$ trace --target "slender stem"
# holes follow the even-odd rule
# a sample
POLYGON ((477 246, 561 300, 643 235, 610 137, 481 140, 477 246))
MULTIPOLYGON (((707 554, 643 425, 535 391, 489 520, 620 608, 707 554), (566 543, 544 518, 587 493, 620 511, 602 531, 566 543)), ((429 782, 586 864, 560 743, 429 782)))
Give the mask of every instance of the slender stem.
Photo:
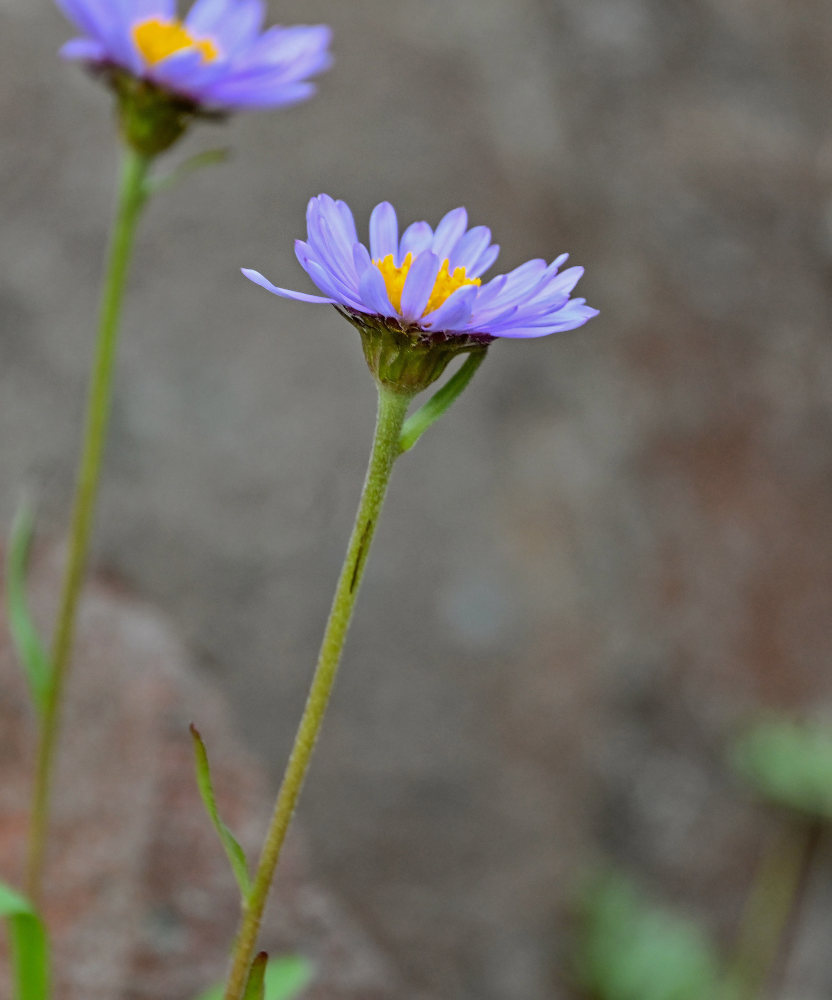
POLYGON ((27 890, 31 900, 36 903, 41 896, 46 839, 49 820, 50 795, 63 695, 71 660, 77 608, 85 571, 109 413, 120 313, 137 222, 146 198, 146 181, 150 159, 128 149, 124 154, 118 201, 101 301, 96 355, 89 389, 82 451, 77 476, 75 498, 58 616, 51 652, 51 675, 40 732, 29 836, 27 870, 27 890))
POLYGON ((778 834, 759 867, 743 916, 739 937, 728 979, 727 997, 731 1000, 756 1000, 784 966, 789 952, 800 905, 808 883, 808 878, 823 828, 818 821, 786 828, 778 834))
POLYGON ((295 808, 318 736, 334 682, 370 547, 386 493, 393 464, 399 452, 399 437, 411 396, 379 386, 378 416, 369 466, 345 560, 338 582, 310 691, 279 792, 250 895, 245 904, 233 954, 224 1000, 241 1000, 256 947, 261 920, 280 854, 295 808))

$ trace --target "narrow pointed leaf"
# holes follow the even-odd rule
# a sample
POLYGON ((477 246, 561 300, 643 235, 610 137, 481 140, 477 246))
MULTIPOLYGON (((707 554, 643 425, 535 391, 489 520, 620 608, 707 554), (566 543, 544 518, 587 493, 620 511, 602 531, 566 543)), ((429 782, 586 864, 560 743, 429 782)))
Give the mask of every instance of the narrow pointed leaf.
POLYGON ((48 942, 43 922, 27 899, 3 883, 0 883, 0 916, 6 920, 9 931, 14 989, 13 1000, 47 1000, 49 993, 49 961, 48 942))
POLYGON ((19 509, 13 523, 7 561, 6 586, 6 602, 10 630, 16 651, 25 672, 33 701, 39 713, 43 713, 51 679, 51 664, 48 652, 41 640, 29 610, 26 592, 26 574, 29 554, 34 528, 34 520, 30 510, 24 503, 19 509))
POLYGON ((205 167, 223 163, 229 159, 230 153, 229 148, 219 148, 206 151, 189 158, 169 172, 149 179, 146 184, 146 195, 152 195, 171 188, 175 186, 189 174, 205 167))
POLYGON ((411 449, 428 428, 442 416, 468 385, 485 357, 485 350, 478 350, 469 355, 458 370, 422 407, 406 420, 401 433, 399 444, 399 453, 403 453, 411 449))
MULTIPOLYGON (((269 961, 265 971, 264 984, 265 988, 264 995, 265 1000, 297 1000, 313 979, 313 966, 307 959, 299 956, 283 956, 269 961)), ((199 995, 198 1000, 222 1000, 224 992, 224 985, 217 985, 199 995)))
POLYGON ((265 976, 267 968, 268 956, 266 952, 260 952, 253 960, 245 990, 243 1000, 265 1000, 265 976))
POLYGON ((192 724, 190 730, 193 739, 198 787, 207 812, 224 848, 236 879, 244 902, 248 899, 251 887, 247 861, 244 851, 221 818, 217 807, 210 772, 210 768, 206 749, 200 734, 192 724))
POLYGON ((313 979, 313 967, 310 961, 300 956, 284 956, 269 961, 265 977, 265 1000, 294 1000, 303 992, 313 979))

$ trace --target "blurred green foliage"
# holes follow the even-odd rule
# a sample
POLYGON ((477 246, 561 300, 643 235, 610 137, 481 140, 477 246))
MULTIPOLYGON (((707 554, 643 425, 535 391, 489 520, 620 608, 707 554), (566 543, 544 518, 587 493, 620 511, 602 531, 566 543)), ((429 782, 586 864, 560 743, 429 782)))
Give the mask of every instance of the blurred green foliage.
POLYGON ((591 880, 580 899, 578 936, 576 952, 576 971, 579 984, 595 1000, 715 1000, 721 992, 718 961, 707 939, 695 924, 648 904, 626 877, 616 872, 609 872, 591 880))
POLYGON ((773 719, 760 722, 749 728, 737 742, 732 756, 735 768, 763 798, 812 818, 826 820, 832 819, 832 728, 819 724, 797 723, 780 719, 773 719))
POLYGON ((26 898, 0 881, 0 917, 6 920, 9 932, 14 990, 13 994, 14 1000, 47 1000, 50 994, 49 977, 49 950, 46 932, 40 916, 26 898))

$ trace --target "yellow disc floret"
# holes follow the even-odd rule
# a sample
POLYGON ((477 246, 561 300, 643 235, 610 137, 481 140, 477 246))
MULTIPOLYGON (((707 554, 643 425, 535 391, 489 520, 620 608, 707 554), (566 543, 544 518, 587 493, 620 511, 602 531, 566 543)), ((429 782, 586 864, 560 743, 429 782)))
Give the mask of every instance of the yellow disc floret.
MULTIPOLYGON (((458 289, 467 285, 480 286, 481 280, 467 278, 465 267, 457 267, 451 273, 449 259, 444 259, 426 307, 421 315, 424 316, 438 308, 458 289)), ((413 254, 408 252, 401 266, 397 267, 392 254, 373 262, 382 274, 391 303, 397 312, 401 312, 401 298, 405 282, 413 261, 413 254)))
POLYGON ((133 29, 133 37, 136 45, 147 64, 151 66, 181 50, 196 48, 202 55, 204 62, 211 62, 219 56, 219 50, 211 39, 195 39, 179 20, 165 20, 154 18, 137 24, 133 29))

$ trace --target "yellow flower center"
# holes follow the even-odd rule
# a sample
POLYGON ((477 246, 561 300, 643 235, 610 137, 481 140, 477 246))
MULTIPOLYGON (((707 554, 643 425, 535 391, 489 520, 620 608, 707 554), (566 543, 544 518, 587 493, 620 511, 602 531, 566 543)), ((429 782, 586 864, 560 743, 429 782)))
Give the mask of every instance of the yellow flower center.
POLYGON ((154 18, 137 24, 133 29, 133 38, 144 60, 151 66, 175 53, 186 49, 195 48, 201 53, 204 62, 211 62, 218 57, 219 51, 214 42, 209 39, 196 40, 179 20, 164 21, 158 18, 154 18))
MULTIPOLYGON (((481 280, 467 278, 465 267, 457 267, 451 273, 449 259, 444 259, 426 307, 422 314, 424 316, 438 308, 459 288, 468 285, 481 286, 481 280)), ((401 300, 404 284, 413 261, 413 254, 408 252, 401 266, 397 268, 392 254, 373 262, 382 274, 391 303, 397 312, 401 312, 401 300)))

